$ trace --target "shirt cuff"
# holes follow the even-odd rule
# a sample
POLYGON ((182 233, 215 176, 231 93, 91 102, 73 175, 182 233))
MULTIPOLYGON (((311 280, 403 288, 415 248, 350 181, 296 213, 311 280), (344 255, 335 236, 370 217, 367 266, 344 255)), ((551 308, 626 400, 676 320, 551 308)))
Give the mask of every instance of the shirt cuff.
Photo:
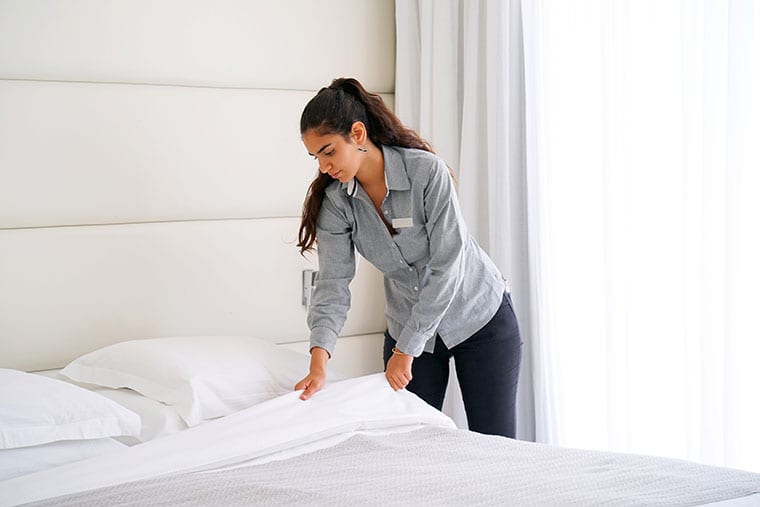
POLYGON ((332 357, 338 334, 328 327, 319 326, 314 328, 311 330, 310 345, 310 350, 315 347, 319 347, 325 349, 331 358, 332 357))
POLYGON ((396 346, 397 349, 406 354, 416 357, 422 354, 426 342, 428 338, 422 334, 406 326, 402 330, 401 335, 397 341, 396 346))

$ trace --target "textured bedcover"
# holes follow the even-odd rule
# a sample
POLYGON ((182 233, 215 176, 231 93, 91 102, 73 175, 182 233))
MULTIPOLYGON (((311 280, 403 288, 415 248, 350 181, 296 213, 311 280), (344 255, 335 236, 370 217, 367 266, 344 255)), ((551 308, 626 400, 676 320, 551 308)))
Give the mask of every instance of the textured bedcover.
POLYGON ((760 491, 760 475, 680 461, 644 456, 574 450, 480 435, 465 431, 437 427, 384 436, 357 435, 334 446, 284 460, 217 471, 207 471, 139 481, 62 497, 33 505, 295 505, 301 506, 320 505, 616 505, 695 505, 741 497, 760 491))

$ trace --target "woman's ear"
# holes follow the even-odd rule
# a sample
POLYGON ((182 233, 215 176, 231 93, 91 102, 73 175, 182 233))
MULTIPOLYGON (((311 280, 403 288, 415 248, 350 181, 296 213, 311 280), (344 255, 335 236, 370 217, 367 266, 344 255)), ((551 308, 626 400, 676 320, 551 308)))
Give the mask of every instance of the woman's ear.
POLYGON ((352 136, 359 145, 364 145, 367 141, 367 132, 366 127, 363 122, 357 121, 352 124, 351 131, 352 136))

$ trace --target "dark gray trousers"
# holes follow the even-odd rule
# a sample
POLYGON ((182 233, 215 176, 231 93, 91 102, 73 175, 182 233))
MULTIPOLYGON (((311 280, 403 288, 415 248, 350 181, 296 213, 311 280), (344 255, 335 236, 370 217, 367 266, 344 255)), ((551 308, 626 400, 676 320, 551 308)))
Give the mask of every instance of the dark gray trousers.
MULTIPOLYGON (((516 396, 522 352, 522 342, 510 295, 505 293, 502 303, 494 317, 482 328, 462 343, 449 350, 438 335, 433 353, 424 352, 412 362, 412 380, 406 388, 439 410, 442 408, 449 375, 449 363, 453 356, 465 408, 469 429, 481 433, 506 436, 512 438, 516 436, 516 396)), ((386 366, 396 341, 385 331, 384 359, 386 366)))

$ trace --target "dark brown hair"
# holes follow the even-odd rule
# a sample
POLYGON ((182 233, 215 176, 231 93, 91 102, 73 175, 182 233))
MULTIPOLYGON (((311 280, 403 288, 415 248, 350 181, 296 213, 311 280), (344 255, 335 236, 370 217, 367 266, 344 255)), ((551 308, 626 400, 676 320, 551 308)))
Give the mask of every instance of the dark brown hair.
MULTIPOLYGON (((352 125, 357 121, 363 122, 370 140, 379 147, 383 145, 419 149, 433 153, 432 146, 414 131, 404 126, 378 95, 370 93, 354 78, 338 78, 333 80, 330 86, 321 89, 307 104, 301 116, 300 129, 302 135, 313 128, 319 135, 338 134, 348 140, 352 125)), ((325 194, 325 190, 333 180, 328 174, 318 173, 308 189, 304 203, 300 228, 298 245, 302 255, 313 248, 316 238, 316 229, 317 219, 325 194)))

